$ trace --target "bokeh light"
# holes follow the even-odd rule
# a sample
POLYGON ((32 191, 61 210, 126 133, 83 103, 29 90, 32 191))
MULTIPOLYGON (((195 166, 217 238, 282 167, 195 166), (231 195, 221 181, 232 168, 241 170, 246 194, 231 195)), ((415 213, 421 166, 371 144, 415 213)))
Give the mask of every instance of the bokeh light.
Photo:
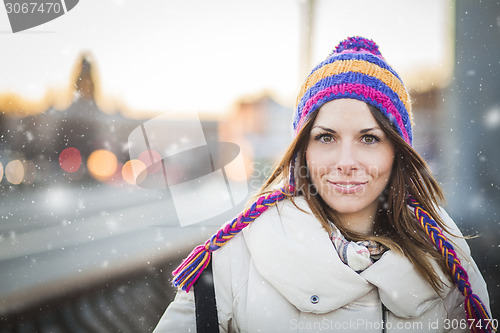
POLYGON ((142 161, 137 159, 133 159, 126 162, 122 169, 122 176, 124 180, 128 183, 132 185, 136 185, 141 183, 147 177, 146 164, 142 161))
POLYGON ((0 182, 2 181, 3 177, 3 173, 4 171, 2 163, 0 161, 0 182))
POLYGON ((80 152, 77 148, 71 147, 68 148, 64 149, 61 153, 59 157, 59 163, 61 167, 64 171, 72 173, 78 171, 80 167, 82 158, 80 152))
POLYGON ((7 180, 8 181, 12 184, 16 185, 21 183, 23 181, 25 172, 23 164, 20 160, 13 160, 8 163, 5 168, 5 176, 7 180))
POLYGON ((145 165, 149 174, 154 174, 161 170, 161 165, 162 167, 161 160, 162 160, 161 156, 157 151, 150 149, 149 149, 140 153, 138 157, 138 160, 142 161, 144 165, 145 165))
POLYGON ((115 173, 117 169, 118 163, 117 159, 114 153, 104 149, 100 149, 102 150, 97 150, 91 153, 88 159, 87 163, 87 167, 91 176, 100 181, 105 181, 110 179, 115 173))

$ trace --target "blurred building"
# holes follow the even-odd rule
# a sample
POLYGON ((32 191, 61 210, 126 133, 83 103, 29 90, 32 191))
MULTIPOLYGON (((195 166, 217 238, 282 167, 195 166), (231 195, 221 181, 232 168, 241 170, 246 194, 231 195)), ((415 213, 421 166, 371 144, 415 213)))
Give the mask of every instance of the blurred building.
MULTIPOLYGON (((120 109, 105 112, 99 107, 98 75, 91 56, 84 53, 77 62, 75 79, 70 84, 70 88, 66 94, 70 94, 72 98, 67 107, 61 109, 50 103, 42 112, 36 112, 28 105, 24 105, 22 99, 16 97, 16 103, 7 110, 0 109, 0 172, 0 182, 5 177, 5 182, 17 185, 37 183, 43 184, 53 180, 80 181, 99 181, 122 182, 121 172, 123 165, 129 161, 128 137, 131 132, 151 117, 125 117, 120 109), (92 170, 88 161, 95 152, 107 152, 97 156, 101 159, 92 170), (112 169, 109 165, 116 165, 112 169), (95 170, 96 167, 103 170, 95 170)), ((212 141, 217 141, 218 123, 212 119, 202 120, 205 131, 212 141)), ((180 119, 170 119, 169 123, 174 123, 181 127, 187 122, 180 119)), ((3 101, 2 105, 12 105, 12 101, 3 101)), ((39 103, 43 108, 44 103, 39 103)))
POLYGON ((78 61, 79 70, 70 89, 73 99, 67 108, 59 111, 54 105, 50 105, 44 112, 33 114, 28 110, 23 110, 27 115, 0 110, 0 131, 2 135, 2 162, 5 168, 8 162, 14 158, 21 160, 25 166, 28 161, 37 167, 31 172, 37 173, 29 178, 37 182, 44 182, 53 177, 64 174, 70 179, 77 180, 84 178, 89 178, 85 162, 94 151, 101 149, 105 149, 113 153, 119 162, 128 160, 127 141, 128 135, 132 129, 140 125, 141 120, 125 118, 118 110, 112 114, 104 113, 97 105, 95 96, 96 90, 95 86, 96 74, 92 67, 92 62, 88 55, 83 55, 78 61), (62 150, 72 147, 77 149, 83 162, 75 172, 66 172, 61 169, 60 160, 62 150))

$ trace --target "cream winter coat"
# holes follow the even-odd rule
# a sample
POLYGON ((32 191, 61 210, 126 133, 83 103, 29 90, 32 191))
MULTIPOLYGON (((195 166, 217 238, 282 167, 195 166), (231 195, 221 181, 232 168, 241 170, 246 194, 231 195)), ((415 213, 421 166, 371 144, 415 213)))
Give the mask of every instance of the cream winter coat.
MULTIPOLYGON (((310 211, 305 200, 299 197, 294 200, 305 212, 300 211, 288 200, 279 203, 265 212, 253 223, 213 254, 213 271, 219 322, 221 332, 260 332, 264 333, 339 331, 382 332, 385 325, 386 332, 429 332, 460 331, 460 324, 467 324, 463 304, 464 298, 454 285, 446 286, 440 295, 417 273, 409 260, 393 251, 388 251, 375 263, 359 274, 342 262, 330 239, 328 234, 310 211)), ((196 332, 194 297, 192 292, 179 291, 158 324, 155 332, 196 332)), ((460 248, 457 252, 468 274, 472 289, 490 309, 485 282, 470 255, 470 250, 464 239, 448 236, 460 248)), ((441 209, 441 216, 454 235, 461 235, 453 220, 441 209)), ((442 277, 442 271, 436 266, 442 277)))

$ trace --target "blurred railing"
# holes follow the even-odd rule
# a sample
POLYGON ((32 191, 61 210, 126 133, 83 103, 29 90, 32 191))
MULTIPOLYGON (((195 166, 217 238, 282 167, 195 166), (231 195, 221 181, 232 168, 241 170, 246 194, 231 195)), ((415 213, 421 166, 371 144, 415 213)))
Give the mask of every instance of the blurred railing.
MULTIPOLYGON (((0 249, 0 332, 151 332, 176 291, 170 284, 171 272, 192 248, 205 240, 225 221, 231 218, 240 207, 200 223, 182 227, 177 220, 171 199, 161 191, 144 190, 130 191, 108 186, 95 187, 59 189, 59 200, 65 199, 62 211, 48 210, 40 202, 49 194, 46 188, 18 195, 23 200, 15 205, 18 209, 12 210, 12 206, 4 202, 0 207, 1 216, 9 216, 8 223, 2 223, 0 249), (86 208, 76 212, 71 211, 82 205, 86 208), (31 202, 39 202, 37 206, 31 207, 31 202)), ((12 192, 9 198, 14 201, 16 197, 12 192)))
POLYGON ((112 278, 108 281, 104 281, 98 284, 87 286, 80 290, 74 290, 64 295, 35 304, 19 313, 15 313, 2 317, 0 324, 0 332, 151 332, 174 296, 174 290, 168 282, 172 266, 170 262, 161 264, 131 273, 119 278, 112 278))

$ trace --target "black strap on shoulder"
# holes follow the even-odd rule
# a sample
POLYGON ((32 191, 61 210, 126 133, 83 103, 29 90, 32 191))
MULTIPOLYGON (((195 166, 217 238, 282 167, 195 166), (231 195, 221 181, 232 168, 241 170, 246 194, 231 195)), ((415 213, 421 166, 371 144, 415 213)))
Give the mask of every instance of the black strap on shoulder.
POLYGON ((208 265, 193 286, 194 290, 196 314, 196 325, 198 333, 219 333, 218 319, 216 302, 211 260, 208 265))

